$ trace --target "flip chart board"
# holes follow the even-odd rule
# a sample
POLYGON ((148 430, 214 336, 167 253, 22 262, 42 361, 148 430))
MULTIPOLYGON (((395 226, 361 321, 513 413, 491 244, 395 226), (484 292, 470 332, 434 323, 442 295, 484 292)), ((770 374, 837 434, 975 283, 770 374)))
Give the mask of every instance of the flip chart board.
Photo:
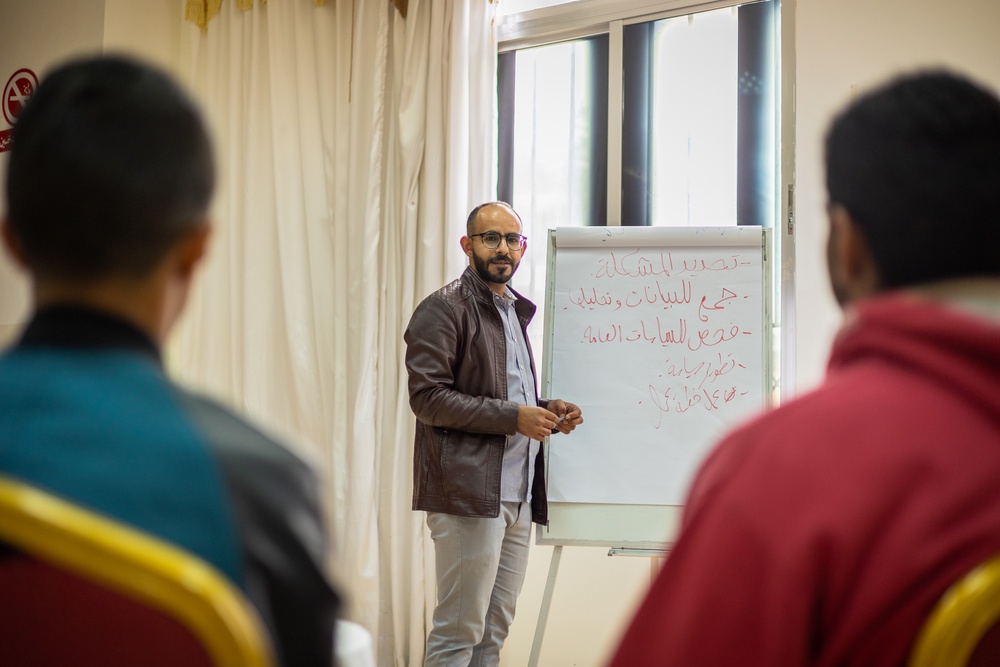
POLYGON ((661 228, 607 227, 550 230, 542 394, 579 404, 586 422, 571 435, 551 437, 545 451, 551 523, 537 534, 539 543, 605 545, 615 547, 662 548, 672 538, 680 508, 693 475, 713 445, 729 428, 764 409, 770 396, 770 285, 767 255, 769 230, 753 227, 661 228))

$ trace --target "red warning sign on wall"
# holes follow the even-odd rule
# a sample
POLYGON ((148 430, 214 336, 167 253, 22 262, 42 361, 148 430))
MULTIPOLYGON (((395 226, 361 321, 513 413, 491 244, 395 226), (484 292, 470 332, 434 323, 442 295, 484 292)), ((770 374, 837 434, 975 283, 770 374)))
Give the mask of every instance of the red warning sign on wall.
MULTIPOLYGON (((27 101, 34 92, 38 84, 37 77, 33 71, 27 68, 23 68, 14 72, 9 78, 4 88, 2 100, 2 110, 3 116, 8 125, 13 126, 27 101)), ((0 130, 0 152, 9 150, 11 138, 11 129, 0 130)))

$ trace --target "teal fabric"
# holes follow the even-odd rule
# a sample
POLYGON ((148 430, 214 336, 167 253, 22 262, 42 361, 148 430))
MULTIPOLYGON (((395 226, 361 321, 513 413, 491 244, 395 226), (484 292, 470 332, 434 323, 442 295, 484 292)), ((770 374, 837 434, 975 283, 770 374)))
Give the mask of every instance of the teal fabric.
POLYGON ((18 348, 0 358, 0 471, 170 541, 204 558, 245 589, 244 569, 234 513, 227 497, 225 482, 208 447, 176 400, 173 391, 154 359, 127 350, 101 349, 18 348))

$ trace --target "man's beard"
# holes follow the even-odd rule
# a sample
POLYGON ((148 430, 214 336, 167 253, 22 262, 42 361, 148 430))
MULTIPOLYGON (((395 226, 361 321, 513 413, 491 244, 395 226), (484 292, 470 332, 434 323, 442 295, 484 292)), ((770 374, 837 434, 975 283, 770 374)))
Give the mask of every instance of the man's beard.
POLYGON ((481 278, 490 283, 503 284, 509 282, 517 268, 517 264, 508 256, 498 255, 494 255, 487 259, 483 259, 478 254, 473 254, 473 261, 474 267, 481 278), (504 260, 510 267, 510 271, 506 273, 502 272, 502 266, 498 266, 492 263, 497 260, 504 260))

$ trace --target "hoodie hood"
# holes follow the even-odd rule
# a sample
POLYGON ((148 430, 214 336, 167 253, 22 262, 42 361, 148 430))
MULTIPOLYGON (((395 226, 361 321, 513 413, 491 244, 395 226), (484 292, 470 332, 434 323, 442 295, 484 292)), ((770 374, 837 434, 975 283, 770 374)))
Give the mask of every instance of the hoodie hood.
POLYGON ((947 302, 927 298, 916 293, 896 292, 863 301, 847 315, 848 319, 834 343, 828 368, 830 374, 835 374, 848 367, 873 360, 892 364, 952 388, 1000 420, 1000 322, 968 312, 947 302))

